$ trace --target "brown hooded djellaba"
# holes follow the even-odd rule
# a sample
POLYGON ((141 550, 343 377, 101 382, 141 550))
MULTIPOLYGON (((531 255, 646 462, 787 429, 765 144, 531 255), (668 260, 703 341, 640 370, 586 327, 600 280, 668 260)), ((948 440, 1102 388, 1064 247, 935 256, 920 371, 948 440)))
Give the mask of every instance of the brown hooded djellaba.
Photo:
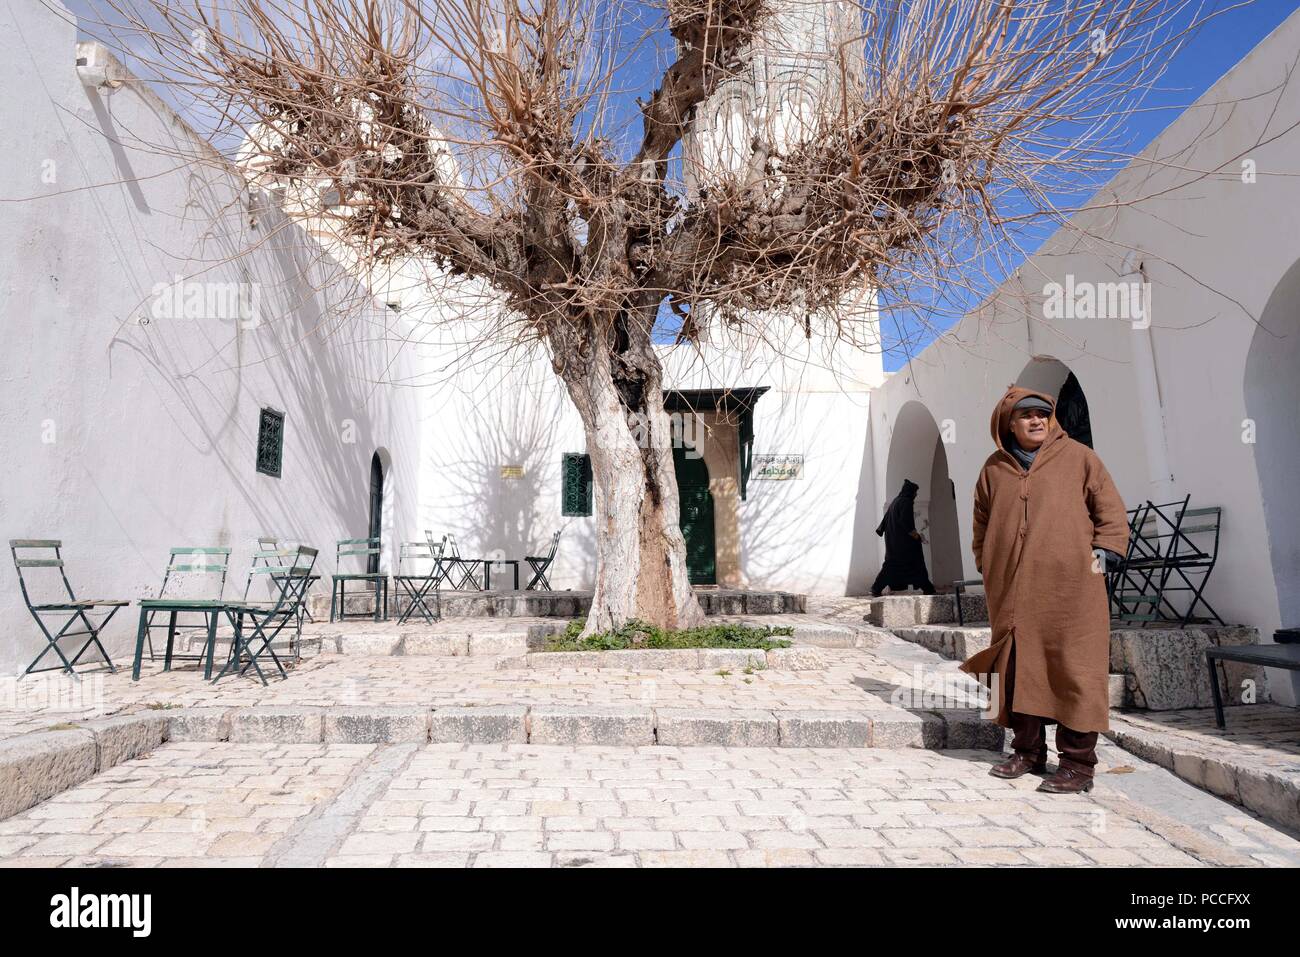
POLYGON ((1069 437, 1051 414, 1048 433, 1027 472, 1008 450, 1012 406, 1028 395, 1040 396, 1055 408, 1051 396, 1012 386, 1000 400, 992 415, 991 430, 996 448, 983 467, 976 485, 972 544, 978 570, 983 576, 993 634, 992 646, 963 662, 962 669, 975 675, 997 675, 997 724, 1009 727, 1011 711, 1040 716, 1081 732, 1108 730, 1109 612, 1102 561, 1094 556, 1094 548, 1125 554, 1129 528, 1124 503, 1103 463, 1093 450, 1069 437), (1014 643, 1015 657, 1013 702, 1004 701, 1005 676, 1014 643))

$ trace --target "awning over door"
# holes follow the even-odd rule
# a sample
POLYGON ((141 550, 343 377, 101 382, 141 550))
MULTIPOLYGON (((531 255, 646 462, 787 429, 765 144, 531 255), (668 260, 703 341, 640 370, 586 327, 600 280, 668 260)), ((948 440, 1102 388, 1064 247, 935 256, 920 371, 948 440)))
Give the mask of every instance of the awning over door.
POLYGON ((664 401, 666 411, 685 413, 718 412, 737 417, 739 448, 739 469, 738 482, 741 501, 746 498, 747 485, 752 465, 752 455, 754 435, 753 420, 754 407, 759 397, 769 390, 768 386, 689 390, 665 390, 664 401))

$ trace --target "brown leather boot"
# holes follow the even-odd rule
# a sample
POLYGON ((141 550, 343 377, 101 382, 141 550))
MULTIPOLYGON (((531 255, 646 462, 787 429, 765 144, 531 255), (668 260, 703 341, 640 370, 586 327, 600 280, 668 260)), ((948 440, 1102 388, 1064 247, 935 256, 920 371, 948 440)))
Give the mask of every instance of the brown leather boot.
POLYGON ((1094 784, 1092 776, 1072 768, 1061 766, 1055 774, 1041 783, 1037 790, 1043 792, 1061 794, 1068 794, 1083 793, 1091 790, 1094 784))
POLYGON ((992 767, 989 772, 992 776, 1007 779, 1015 779, 1027 773, 1041 774, 1046 770, 1046 755, 1033 756, 1019 752, 1013 752, 1009 759, 992 767))

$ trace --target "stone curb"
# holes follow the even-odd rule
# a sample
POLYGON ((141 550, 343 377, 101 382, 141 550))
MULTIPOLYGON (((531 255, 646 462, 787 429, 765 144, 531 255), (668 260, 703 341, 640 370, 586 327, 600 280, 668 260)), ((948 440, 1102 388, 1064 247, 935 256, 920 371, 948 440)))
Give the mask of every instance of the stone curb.
POLYGON ((875 711, 789 711, 516 704, 427 708, 373 707, 199 707, 120 715, 0 740, 0 820, 17 814, 120 763, 143 756, 166 742, 395 744, 400 743, 524 743, 540 745, 915 748, 1001 749, 1005 732, 973 713, 911 713, 895 709, 875 711))
POLYGON ((829 665, 816 647, 793 646, 764 652, 760 649, 656 649, 580 652, 537 652, 500 658, 496 664, 497 670, 554 670, 571 669, 653 671, 658 670, 711 671, 726 670, 742 673, 746 668, 803 671, 825 670, 829 665))
POLYGON ((56 730, 41 731, 0 740, 0 821, 28 809, 118 764, 146 754, 165 742, 169 720, 164 712, 146 712, 91 720, 56 730))
POLYGON ((1120 720, 1112 720, 1111 727, 1104 735, 1123 750, 1167 769, 1185 781, 1258 814, 1265 819, 1295 831, 1300 831, 1300 773, 1233 765, 1189 746, 1180 749, 1175 741, 1124 723, 1120 720))

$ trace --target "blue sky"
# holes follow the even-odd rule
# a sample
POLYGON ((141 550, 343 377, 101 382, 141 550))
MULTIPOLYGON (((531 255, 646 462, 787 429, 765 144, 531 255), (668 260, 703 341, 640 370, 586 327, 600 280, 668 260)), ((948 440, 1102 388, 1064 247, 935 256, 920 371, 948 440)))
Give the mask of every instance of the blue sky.
MULTIPOLYGON (((1300 0, 1256 0, 1250 6, 1225 12, 1188 40, 1169 64, 1158 88, 1146 96, 1144 110, 1128 115, 1123 130, 1127 152, 1134 155, 1160 134, 1175 118, 1300 6, 1300 0)), ((907 351, 898 346, 899 337, 885 328, 885 369, 893 372, 907 363, 907 351)), ((919 325, 909 328, 903 317, 903 336, 913 354, 925 345, 939 329, 930 329, 928 336, 919 325)))
MULTIPOLYGON (((1118 134, 1124 154, 1135 155, 1299 6, 1300 0, 1256 0, 1248 5, 1222 13, 1187 40, 1169 63, 1158 87, 1146 94, 1142 109, 1125 117, 1118 134)), ((639 138, 640 126, 636 97, 646 97, 659 79, 663 65, 673 54, 673 41, 662 28, 623 64, 611 107, 618 130, 606 130, 634 142, 639 138)), ((911 315, 894 311, 884 323, 885 369, 896 370, 954 320, 954 316, 979 300, 966 292, 964 300, 944 305, 941 317, 932 316, 923 322, 911 315)), ((635 21, 625 24, 625 45, 644 25, 662 23, 664 5, 643 3, 629 10, 635 21)), ((115 20, 105 0, 65 0, 72 12, 92 22, 99 17, 115 20)), ((667 309, 661 310, 661 335, 670 342, 678 321, 667 309)), ((1020 237, 1023 247, 1031 253, 1047 234, 1042 230, 1020 237)), ((1207 10, 1233 7, 1240 0, 1204 0, 1207 10)), ((1019 263, 1008 257, 988 280, 999 282, 1003 273, 1019 263)), ((202 118, 173 101, 201 129, 204 125, 202 118)), ((192 6, 192 0, 182 0, 182 6, 192 6)))

